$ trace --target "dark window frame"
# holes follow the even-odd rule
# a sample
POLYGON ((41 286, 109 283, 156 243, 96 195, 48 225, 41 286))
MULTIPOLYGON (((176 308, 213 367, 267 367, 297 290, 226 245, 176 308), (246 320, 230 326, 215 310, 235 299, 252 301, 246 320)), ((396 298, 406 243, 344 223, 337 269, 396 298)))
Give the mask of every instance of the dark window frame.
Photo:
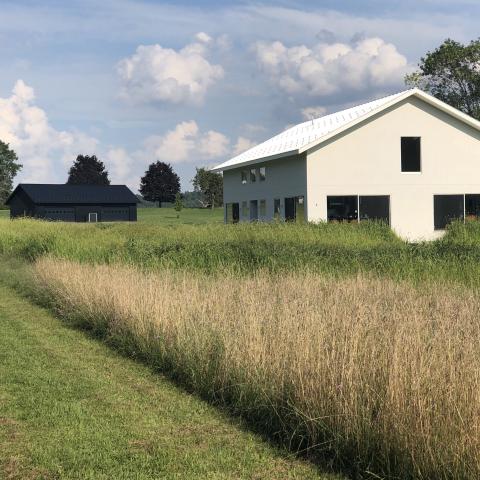
POLYGON ((401 173, 422 173, 422 157, 421 136, 405 136, 401 138, 401 173))
POLYGON ((391 222, 391 208, 390 195, 377 194, 379 195, 327 195, 327 221, 354 222, 358 223, 362 221, 371 220, 368 218, 362 218, 363 214, 361 205, 363 200, 376 198, 388 201, 386 207, 387 218, 372 218, 372 220, 381 221, 390 226, 391 222), (340 215, 332 215, 329 211, 334 210, 334 205, 330 202, 340 202, 345 200, 345 205, 344 209, 345 211, 343 219, 340 215))
POLYGON ((462 219, 465 223, 465 194, 461 194, 455 193, 457 194, 433 194, 433 211, 434 231, 444 231, 450 223, 456 219, 462 219), (454 199, 453 197, 461 198, 460 204, 462 205, 462 210, 463 216, 459 217, 454 217, 444 222, 440 222, 437 207, 439 200, 440 202, 440 197, 443 197, 445 201, 447 199, 444 197, 451 197, 452 202, 454 199))

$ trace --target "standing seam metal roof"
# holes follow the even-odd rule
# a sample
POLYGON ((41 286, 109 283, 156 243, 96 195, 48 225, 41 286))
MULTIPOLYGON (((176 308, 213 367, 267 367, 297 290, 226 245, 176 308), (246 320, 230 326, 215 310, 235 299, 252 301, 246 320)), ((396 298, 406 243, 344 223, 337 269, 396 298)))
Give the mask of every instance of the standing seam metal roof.
POLYGON ((20 189, 36 204, 136 204, 138 200, 128 187, 124 185, 80 185, 58 184, 34 184, 20 183, 7 200, 7 204, 14 194, 20 189))
POLYGON ((248 162, 257 159, 274 156, 297 150, 337 130, 367 114, 391 102, 397 98, 405 94, 405 92, 400 92, 395 94, 357 106, 298 124, 260 144, 255 146, 239 155, 215 167, 215 170, 219 170, 248 162))

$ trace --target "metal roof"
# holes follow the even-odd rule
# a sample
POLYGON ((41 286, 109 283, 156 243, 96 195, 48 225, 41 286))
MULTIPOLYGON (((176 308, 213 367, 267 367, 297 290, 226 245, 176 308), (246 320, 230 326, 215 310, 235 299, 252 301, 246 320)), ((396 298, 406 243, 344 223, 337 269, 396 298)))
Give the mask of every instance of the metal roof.
POLYGON ((20 183, 5 202, 8 204, 11 198, 21 189, 35 204, 136 204, 138 200, 128 187, 124 185, 81 185, 59 184, 34 184, 20 183))
POLYGON ((213 168, 214 171, 222 171, 240 166, 283 157, 302 153, 351 127, 375 114, 404 99, 414 95, 469 124, 475 128, 480 129, 480 122, 418 89, 414 88, 331 114, 296 125, 260 144, 255 146, 235 157, 213 168))

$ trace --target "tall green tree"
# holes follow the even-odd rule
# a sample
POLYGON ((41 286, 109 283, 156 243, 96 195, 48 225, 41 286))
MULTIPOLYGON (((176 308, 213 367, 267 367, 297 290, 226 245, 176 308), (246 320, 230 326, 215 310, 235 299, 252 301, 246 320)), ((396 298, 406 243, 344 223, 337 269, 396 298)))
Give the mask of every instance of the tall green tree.
POLYGON ((9 147, 9 144, 0 141, 0 205, 4 205, 6 200, 12 191, 13 185, 13 179, 22 167, 22 165, 18 162, 18 158, 14 150, 9 147))
POLYGON ((438 48, 422 57, 418 66, 419 70, 405 76, 405 83, 410 86, 415 86, 430 93, 437 98, 473 117, 480 121, 480 39, 472 41, 466 45, 447 38, 438 48))
POLYGON ((69 174, 67 184, 76 185, 109 185, 110 181, 108 177, 108 171, 106 171, 104 163, 97 159, 95 155, 91 156, 85 155, 78 155, 69 171, 69 174))
POLYGON ((194 178, 192 181, 195 192, 201 192, 205 202, 210 205, 212 209, 216 206, 221 206, 223 203, 223 178, 220 173, 216 173, 204 168, 196 168, 196 173, 194 178))
POLYGON ((173 170, 172 165, 158 161, 151 164, 145 174, 141 179, 140 192, 147 201, 157 202, 160 208, 162 202, 174 202, 176 194, 180 191, 180 180, 178 175, 173 170))

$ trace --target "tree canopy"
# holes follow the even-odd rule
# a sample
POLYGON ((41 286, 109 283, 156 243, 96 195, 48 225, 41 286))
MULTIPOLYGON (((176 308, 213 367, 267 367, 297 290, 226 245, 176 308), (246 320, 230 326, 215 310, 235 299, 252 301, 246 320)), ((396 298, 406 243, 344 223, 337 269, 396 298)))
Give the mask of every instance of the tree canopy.
POLYGON ((180 191, 180 180, 178 175, 173 170, 172 165, 158 161, 151 164, 145 174, 141 179, 140 192, 147 201, 158 202, 160 208, 162 202, 174 202, 176 194, 180 191))
POLYGON ((78 155, 71 168, 70 169, 67 184, 78 185, 109 185, 110 181, 108 177, 108 171, 106 171, 104 163, 98 159, 95 155, 90 156, 86 155, 78 155))
POLYGON ((13 179, 22 167, 22 165, 18 162, 18 158, 14 150, 9 147, 9 144, 0 141, 0 205, 4 205, 6 200, 12 191, 13 187, 13 179))
POLYGON ((197 168, 195 176, 192 181, 195 191, 201 192, 205 202, 213 208, 215 206, 221 206, 223 203, 223 178, 221 174, 213 172, 210 170, 203 168, 197 168))
POLYGON ((438 48, 422 57, 419 64, 419 70, 405 77, 406 85, 415 86, 430 93, 437 98, 473 117, 480 121, 480 39, 472 41, 466 45, 447 38, 438 48))

